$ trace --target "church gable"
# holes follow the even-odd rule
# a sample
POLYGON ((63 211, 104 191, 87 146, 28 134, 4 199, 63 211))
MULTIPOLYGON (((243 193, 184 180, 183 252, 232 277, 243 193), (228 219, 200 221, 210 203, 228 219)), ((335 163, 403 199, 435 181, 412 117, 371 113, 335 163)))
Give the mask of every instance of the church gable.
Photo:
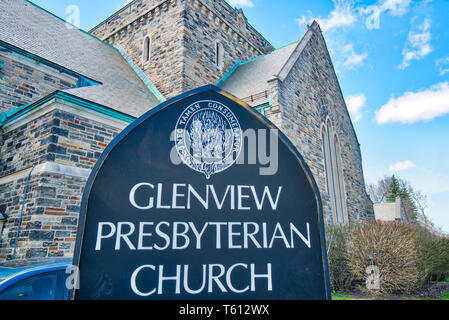
POLYGON ((366 195, 364 179, 361 164, 360 148, 325 42, 318 24, 314 22, 308 29, 300 44, 285 65, 278 78, 279 93, 278 102, 281 110, 282 130, 289 137, 308 163, 321 191, 326 220, 345 224, 349 220, 357 220, 365 216, 368 199, 366 195), (329 133, 328 140, 323 139, 323 132, 329 133), (326 162, 326 149, 328 154, 328 162, 326 162), (329 145, 325 147, 326 140, 329 145))

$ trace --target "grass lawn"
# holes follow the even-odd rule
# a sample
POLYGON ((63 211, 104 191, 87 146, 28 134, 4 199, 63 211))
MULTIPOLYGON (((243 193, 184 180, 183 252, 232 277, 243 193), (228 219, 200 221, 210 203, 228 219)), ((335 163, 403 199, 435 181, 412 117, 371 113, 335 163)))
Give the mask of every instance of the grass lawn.
MULTIPOLYGON (((360 297, 359 295, 355 296, 353 296, 349 293, 342 293, 338 292, 332 294, 332 300, 338 301, 345 300, 372 300, 374 299, 368 296, 360 297)), ((440 300, 449 301, 449 292, 443 292, 441 298, 424 298, 416 297, 396 296, 392 296, 392 299, 397 300, 440 300)))
MULTIPOLYGON (((332 293, 332 300, 373 300, 373 298, 366 294, 364 294, 360 292, 334 292, 336 293, 332 293)), ((448 301, 449 299, 449 292, 442 292, 442 297, 440 298, 424 298, 411 296, 407 296, 395 295, 391 296, 391 299, 396 300, 444 300, 448 301)), ((444 280, 440 283, 445 283, 445 284, 449 283, 449 279, 444 280)))
POLYGON ((332 300, 353 300, 352 298, 347 295, 342 293, 337 292, 332 294, 332 300))
POLYGON ((441 298, 412 298, 412 300, 449 300, 449 292, 443 292, 441 298))

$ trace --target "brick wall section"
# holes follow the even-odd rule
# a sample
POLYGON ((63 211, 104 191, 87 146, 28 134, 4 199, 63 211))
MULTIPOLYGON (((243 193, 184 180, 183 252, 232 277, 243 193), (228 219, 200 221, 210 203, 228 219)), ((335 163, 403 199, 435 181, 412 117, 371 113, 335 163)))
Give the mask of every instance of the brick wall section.
MULTIPOLYGON (((184 43, 185 49, 183 82, 184 80, 184 92, 206 84, 216 84, 239 60, 243 61, 247 61, 255 57, 260 54, 249 47, 233 32, 231 28, 227 28, 221 21, 212 15, 210 11, 206 10, 204 6, 196 6, 197 4, 186 1, 186 5, 187 9, 185 15, 184 43), (218 40, 223 46, 223 69, 218 68, 216 64, 216 49, 215 47, 218 40)), ((232 25, 236 23, 233 18, 235 14, 229 13, 223 5, 221 0, 208 4, 214 7, 217 11, 227 15, 226 17, 232 25)), ((258 48, 262 50, 259 43, 258 48)), ((262 41, 261 36, 258 40, 262 41)))
POLYGON ((0 147, 0 178, 27 168, 35 164, 51 161, 61 164, 90 169, 96 162, 107 145, 120 131, 119 129, 101 124, 83 117, 58 110, 54 110, 16 129, 3 134, 3 143, 0 147))
MULTIPOLYGON (((149 17, 146 23, 127 28, 119 34, 106 41, 115 46, 120 46, 133 61, 138 66, 165 97, 170 98, 182 93, 182 76, 183 68, 182 39, 183 19, 182 17, 183 7, 180 6, 168 7, 152 14, 150 21, 149 17), (147 62, 143 60, 143 48, 144 40, 148 35, 151 40, 151 59, 147 62)), ((117 15, 115 18, 108 22, 109 31, 113 30, 132 20, 133 16, 125 10, 117 15)), ((147 11, 148 7, 143 5, 139 7, 136 4, 135 8, 139 8, 139 12, 143 12, 143 8, 147 11)), ((102 35, 95 33, 93 34, 102 38, 102 35)))
POLYGON ((281 128, 290 139, 305 159, 313 174, 320 190, 323 202, 324 213, 326 221, 332 222, 330 198, 326 190, 325 173, 321 134, 321 126, 328 116, 331 120, 333 127, 337 133, 340 140, 344 182, 347 201, 348 216, 351 222, 370 215, 369 202, 365 187, 360 149, 335 73, 322 36, 318 27, 302 54, 285 80, 279 84, 279 95, 277 99, 282 112, 281 128), (320 106, 318 102, 320 96, 324 96, 328 103, 320 106))
MULTIPOLYGON (((32 175, 29 184, 22 216, 22 221, 17 240, 15 259, 45 257, 71 257, 73 254, 82 194, 86 180, 81 178, 51 174, 41 174, 39 175, 32 175)), ((24 190, 26 182, 26 177, 7 184, 0 185, 0 209, 9 216, 3 232, 3 237, 0 243, 0 260, 11 259, 14 251, 16 237, 24 190)))
POLYGON ((117 13, 90 32, 114 46, 120 46, 143 71, 165 97, 170 98, 187 91, 206 84, 216 84, 221 77, 239 60, 246 61, 262 53, 267 42, 260 34, 248 25, 242 13, 233 9, 223 1, 199 0, 177 0, 157 1, 143 0, 132 3, 131 10, 125 8, 117 13), (223 58, 224 66, 221 70, 215 65, 215 44, 217 40, 223 44, 224 54, 223 58), (151 36, 151 59, 147 62, 143 61, 143 43, 147 36, 151 36), (155 8, 143 18, 132 22, 151 8, 155 8))
POLYGON ((77 82, 77 78, 69 76, 51 68, 34 62, 17 54, 5 51, 0 51, 0 60, 4 61, 3 67, 0 71, 0 113, 34 102, 58 89, 66 89, 75 87, 77 82))
POLYGON ((124 7, 118 11, 110 17, 91 30, 90 33, 99 38, 104 39, 108 35, 118 30, 123 27, 127 26, 129 22, 139 17, 143 13, 151 9, 157 4, 161 2, 161 0, 142 0, 134 2, 130 5, 124 7))
MULTIPOLYGON (((4 134, 1 156, 1 163, 2 169, 0 178, 11 175, 38 163, 51 162, 73 167, 92 169, 104 149, 121 130, 71 113, 56 109, 16 129, 4 134)), ((83 190, 87 179, 83 177, 46 173, 35 173, 31 177, 24 207, 22 222, 19 235, 16 258, 27 258, 61 256, 71 257, 73 252, 83 190)), ((12 257, 14 245, 26 182, 26 176, 11 182, 0 184, 0 211, 6 214, 8 218, 0 245, 0 261, 12 257)))

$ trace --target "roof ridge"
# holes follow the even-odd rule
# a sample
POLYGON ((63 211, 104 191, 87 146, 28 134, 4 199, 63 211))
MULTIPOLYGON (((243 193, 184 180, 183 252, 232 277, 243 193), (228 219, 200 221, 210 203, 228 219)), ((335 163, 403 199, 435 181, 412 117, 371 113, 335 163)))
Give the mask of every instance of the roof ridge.
POLYGON ((104 41, 98 38, 86 31, 62 18, 51 12, 40 6, 36 4, 30 0, 22 0, 28 3, 45 12, 67 24, 68 24, 74 28, 102 43, 114 49, 116 49, 116 48, 104 41))
POLYGON ((146 75, 132 60, 126 53, 124 49, 122 47, 118 46, 116 48, 125 60, 130 66, 136 74, 145 85, 148 89, 161 103, 166 101, 166 99, 163 95, 156 87, 146 75))
POLYGON ((294 44, 300 40, 297 40, 297 41, 287 44, 276 49, 265 54, 259 55, 251 59, 244 62, 242 62, 238 65, 240 66, 245 64, 250 63, 262 57, 265 57, 277 52, 285 48, 294 44))
POLYGON ((314 19, 312 26, 308 26, 307 30, 298 42, 296 47, 291 54, 279 72, 274 78, 278 78, 282 81, 287 77, 294 65, 294 64, 301 55, 311 38, 313 33, 320 30, 318 23, 314 19))

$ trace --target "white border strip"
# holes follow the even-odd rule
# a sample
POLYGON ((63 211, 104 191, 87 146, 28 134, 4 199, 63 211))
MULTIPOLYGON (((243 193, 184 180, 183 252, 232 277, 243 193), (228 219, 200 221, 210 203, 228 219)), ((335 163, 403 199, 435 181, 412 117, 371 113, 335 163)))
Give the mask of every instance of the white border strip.
POLYGON ((97 112, 84 109, 79 107, 75 104, 69 103, 60 99, 54 98, 32 111, 8 123, 3 126, 3 132, 6 133, 14 130, 46 114, 55 110, 59 110, 81 117, 83 117, 91 121, 93 121, 122 130, 127 127, 130 123, 123 121, 105 116, 103 116, 97 112))
MULTIPOLYGON (((87 179, 91 173, 91 169, 80 168, 72 166, 64 165, 53 162, 46 162, 36 166, 33 171, 32 176, 47 173, 53 174, 57 174, 74 177, 87 179)), ((2 178, 0 178, 0 185, 6 184, 27 177, 32 168, 29 168, 2 178)))

